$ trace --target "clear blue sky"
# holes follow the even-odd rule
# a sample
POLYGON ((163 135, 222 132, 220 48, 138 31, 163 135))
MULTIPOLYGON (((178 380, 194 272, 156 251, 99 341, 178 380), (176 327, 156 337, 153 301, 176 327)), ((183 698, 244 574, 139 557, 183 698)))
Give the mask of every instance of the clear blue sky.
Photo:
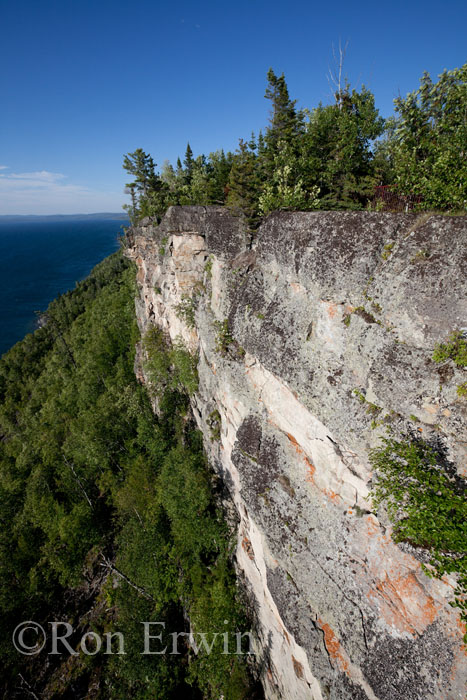
POLYGON ((466 0, 385 2, 333 2, 242 0, 235 2, 173 2, 141 0, 1 0, 0 85, 2 104, 0 122, 0 213, 80 213, 121 210, 125 174, 121 168, 123 154, 141 147, 152 154, 157 163, 183 156, 188 139, 196 155, 221 148, 234 150, 240 139, 265 126, 268 118, 268 102, 264 97, 268 67, 285 74, 291 96, 302 106, 312 107, 331 98, 325 72, 332 63, 331 44, 349 40, 345 68, 352 85, 363 83, 373 91, 382 116, 390 116, 394 97, 416 89, 424 69, 436 77, 441 71, 462 65, 467 59, 467 5, 466 0))

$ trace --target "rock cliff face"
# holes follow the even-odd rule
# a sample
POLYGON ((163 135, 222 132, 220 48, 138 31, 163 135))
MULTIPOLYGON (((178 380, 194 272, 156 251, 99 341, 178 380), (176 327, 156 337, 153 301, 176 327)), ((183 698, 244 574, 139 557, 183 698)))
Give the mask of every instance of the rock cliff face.
MULTIPOLYGON (((259 652, 266 698, 332 700, 461 700, 467 676, 459 613, 451 607, 454 580, 431 580, 421 571, 421 555, 408 545, 394 545, 385 512, 374 513, 368 497, 372 474, 367 455, 391 426, 396 433, 411 430, 440 435, 461 472, 467 461, 466 400, 457 397, 456 386, 465 380, 465 373, 449 362, 439 367, 431 359, 435 343, 445 340, 454 329, 467 327, 467 235, 465 218, 358 212, 278 213, 267 218, 251 246, 242 219, 221 208, 172 207, 158 228, 147 221, 130 232, 128 253, 138 266, 137 316, 141 331, 156 323, 174 339, 180 336, 191 350, 199 352, 199 390, 192 400, 193 413, 205 439, 205 447, 212 465, 225 483, 238 516, 237 568, 254 601, 259 624, 259 652), (195 309, 195 325, 185 322, 176 309, 182 301, 195 309)), ((141 357, 138 370, 144 380, 141 357)))

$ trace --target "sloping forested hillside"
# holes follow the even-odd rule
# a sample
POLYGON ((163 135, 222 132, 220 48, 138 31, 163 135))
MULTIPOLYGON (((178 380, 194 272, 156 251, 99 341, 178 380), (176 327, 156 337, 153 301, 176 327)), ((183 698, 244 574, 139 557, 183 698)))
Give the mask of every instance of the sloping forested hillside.
MULTIPOLYGON (((161 415, 154 417, 146 390, 137 383, 134 373, 134 346, 139 337, 134 316, 134 270, 119 252, 98 265, 87 279, 49 305, 46 325, 13 347, 0 361, 0 553, 1 687, 5 697, 175 698, 210 697, 241 698, 252 694, 252 683, 243 655, 224 653, 224 637, 208 637, 212 633, 247 629, 233 573, 228 529, 214 500, 211 476, 203 454, 201 439, 190 418, 188 396, 194 379, 192 358, 180 348, 176 354, 155 331, 151 339, 151 360, 165 371, 154 375, 153 389, 158 395, 161 415), (47 633, 46 643, 39 654, 25 655, 14 649, 12 631, 24 620, 39 622, 47 633), (187 632, 204 632, 209 643, 215 639, 211 655, 202 644, 187 644, 187 634, 178 638, 177 654, 171 653, 174 632, 187 632), (164 623, 150 629, 151 636, 163 633, 152 649, 169 648, 166 654, 144 654, 144 621, 164 623), (53 648, 52 621, 67 622, 71 631, 66 640, 53 648), (105 633, 118 631, 123 636, 107 647, 105 633), (188 366, 192 383, 185 381, 188 366)), ((22 639, 31 647, 42 640, 30 630, 22 639)), ((61 625, 58 637, 68 629, 61 625)))

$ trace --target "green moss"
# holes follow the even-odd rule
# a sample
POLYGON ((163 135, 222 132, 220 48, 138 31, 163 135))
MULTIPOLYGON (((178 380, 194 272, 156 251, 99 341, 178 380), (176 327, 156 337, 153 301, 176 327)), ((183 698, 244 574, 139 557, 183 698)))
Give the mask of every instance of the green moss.
POLYGON ((424 567, 426 574, 440 578, 446 574, 457 574, 457 583, 455 605, 460 608, 463 619, 467 619, 467 534, 466 530, 467 514, 467 503, 465 497, 465 481, 458 476, 443 451, 412 435, 408 435, 404 440, 383 439, 381 446, 370 452, 370 460, 378 476, 373 492, 373 502, 376 507, 384 503, 393 525, 393 537, 396 542, 406 542, 426 550, 430 557, 430 567, 424 567))
POLYGON ((379 414, 380 413, 382 409, 380 407, 373 403, 367 401, 367 413, 374 416, 379 414))
POLYGON ((354 388, 353 391, 353 393, 356 397, 361 403, 366 403, 366 398, 364 394, 358 388, 354 388))
POLYGON ((429 259, 431 255, 429 251, 425 249, 421 249, 413 256, 410 262, 413 264, 429 259))
POLYGON ((391 255, 394 247, 394 243, 389 243, 384 246, 384 248, 381 257, 385 262, 391 255))
POLYGON ((464 382, 457 387, 457 395, 461 398, 467 398, 467 382, 464 382))
POLYGON ((168 241, 168 237, 166 236, 161 239, 161 244, 159 248, 159 255, 164 256, 166 251, 165 247, 168 241))
POLYGON ((214 259, 212 255, 211 255, 206 261, 204 269, 208 278, 209 279, 210 279, 212 275, 212 271, 213 261, 214 259))

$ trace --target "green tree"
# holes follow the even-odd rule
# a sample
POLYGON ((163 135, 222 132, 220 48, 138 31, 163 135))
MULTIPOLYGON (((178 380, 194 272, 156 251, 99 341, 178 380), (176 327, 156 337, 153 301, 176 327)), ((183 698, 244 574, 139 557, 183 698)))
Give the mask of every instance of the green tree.
POLYGON ((434 208, 456 210, 465 210, 467 206, 467 62, 462 67, 443 72, 435 84, 427 72, 422 75, 419 89, 395 100, 395 107, 398 114, 392 152, 395 171, 395 180, 404 196, 421 196, 423 208, 434 208))
POLYGON ((259 199, 259 210, 261 214, 265 215, 272 211, 284 209, 293 210, 306 210, 318 208, 319 202, 318 198, 319 188, 313 185, 308 193, 304 187, 299 160, 294 155, 290 146, 280 140, 277 145, 277 151, 274 157, 274 170, 271 180, 265 184, 259 199))
POLYGON ((149 193, 157 188, 158 184, 158 177, 155 172, 156 165, 150 155, 146 153, 140 148, 135 151, 124 156, 123 168, 130 174, 134 176, 134 181, 126 186, 129 187, 134 187, 141 196, 146 197, 149 193))
POLYGON ((124 156, 123 168, 130 174, 134 176, 134 181, 126 185, 132 196, 132 207, 124 207, 128 210, 133 223, 147 216, 153 216, 160 218, 166 210, 169 193, 167 186, 156 172, 156 165, 152 157, 140 148, 135 151, 124 156))
POLYGON ((347 83, 335 104, 325 106, 321 104, 311 112, 306 134, 302 142, 303 146, 304 180, 307 187, 318 184, 320 191, 322 208, 337 209, 362 209, 373 194, 375 182, 372 146, 374 140, 381 135, 385 124, 375 107, 373 94, 363 86, 360 91, 351 90, 347 83))
POLYGON ((194 164, 193 152, 189 143, 187 145, 184 159, 185 173, 185 178, 188 184, 191 182, 193 172, 194 164))
POLYGON ((244 213, 248 223, 253 230, 258 225, 260 218, 258 206, 259 194, 259 181, 256 155, 243 140, 240 140, 238 150, 234 156, 227 186, 228 192, 226 202, 227 206, 232 209, 239 209, 244 213))
POLYGON ((293 146, 296 142, 303 130, 303 113, 295 109, 296 100, 291 100, 289 94, 284 75, 277 77, 271 67, 267 75, 268 84, 265 93, 265 97, 271 101, 272 106, 271 110, 270 123, 266 133, 266 143, 269 148, 274 151, 280 142, 289 146, 293 146))

